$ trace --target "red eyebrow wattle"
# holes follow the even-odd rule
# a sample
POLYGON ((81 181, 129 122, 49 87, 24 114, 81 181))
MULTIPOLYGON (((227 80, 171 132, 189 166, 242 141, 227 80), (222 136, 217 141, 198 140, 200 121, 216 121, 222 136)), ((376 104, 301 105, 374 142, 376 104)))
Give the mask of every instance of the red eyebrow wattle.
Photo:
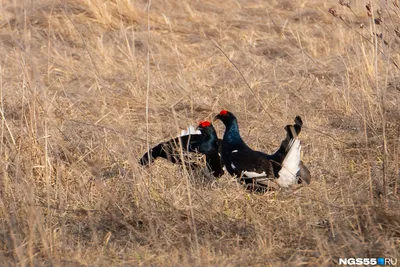
POLYGON ((199 126, 203 127, 207 127, 211 126, 211 123, 208 121, 200 121, 199 126))

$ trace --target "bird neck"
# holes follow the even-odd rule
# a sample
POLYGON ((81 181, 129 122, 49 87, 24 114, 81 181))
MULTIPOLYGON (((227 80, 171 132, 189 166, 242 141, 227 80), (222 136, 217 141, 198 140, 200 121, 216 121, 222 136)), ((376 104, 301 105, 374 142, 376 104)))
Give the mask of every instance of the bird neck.
POLYGON ((208 143, 213 143, 216 139, 216 138, 215 134, 214 134, 207 132, 205 133, 204 133, 202 138, 203 142, 208 143))
POLYGON ((218 147, 217 143, 217 138, 215 133, 213 134, 214 133, 205 132, 203 135, 202 141, 199 148, 200 150, 200 152, 207 154, 211 152, 212 154, 216 148, 215 147, 215 146, 218 147))
POLYGON ((235 144, 239 144, 243 143, 243 139, 242 141, 239 131, 239 128, 236 120, 233 121, 226 125, 226 130, 224 134, 224 141, 225 139, 228 143, 235 144))

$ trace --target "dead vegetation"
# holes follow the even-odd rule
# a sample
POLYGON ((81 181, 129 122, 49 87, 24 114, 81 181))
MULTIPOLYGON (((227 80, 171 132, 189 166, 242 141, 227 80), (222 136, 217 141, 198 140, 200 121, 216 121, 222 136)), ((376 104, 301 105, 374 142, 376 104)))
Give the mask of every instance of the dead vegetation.
MULTIPOLYGON (((194 266, 330 266, 336 264, 338 257, 400 257, 399 147, 400 129, 399 31, 400 11, 396 1, 371 2, 367 7, 340 2, 246 1, 194 1, 134 2, 125 0, 3 1, 0 10, 0 103, 1 107, 0 260, 5 266, 21 265, 98 266, 117 265, 194 266), (148 146, 174 136, 182 129, 203 119, 211 119, 223 107, 237 114, 243 136, 252 147, 269 153, 277 148, 284 135, 283 126, 301 114, 306 126, 301 134, 304 161, 312 172, 313 180, 310 185, 258 195, 247 192, 227 175, 216 181, 196 183, 205 174, 159 161, 150 168, 141 168, 136 162, 148 146), (216 46, 220 47, 243 74, 250 87, 246 85, 240 74, 216 46)), ((216 121, 217 132, 222 136, 223 126, 216 121)))

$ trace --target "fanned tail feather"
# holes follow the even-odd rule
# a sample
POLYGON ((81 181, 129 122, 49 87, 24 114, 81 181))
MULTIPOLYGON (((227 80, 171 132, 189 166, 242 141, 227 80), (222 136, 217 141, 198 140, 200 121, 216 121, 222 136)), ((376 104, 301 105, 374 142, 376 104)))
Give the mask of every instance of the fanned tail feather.
POLYGON ((295 184, 297 179, 297 174, 300 169, 300 158, 301 146, 300 141, 297 137, 297 130, 295 126, 290 127, 290 129, 287 129, 288 135, 290 132, 291 138, 287 147, 287 153, 282 163, 282 167, 279 173, 279 177, 277 180, 278 184, 283 187, 286 187, 292 184, 295 184))
POLYGON ((180 136, 184 136, 191 135, 201 134, 201 131, 200 130, 196 130, 194 126, 190 125, 186 130, 182 130, 180 136))

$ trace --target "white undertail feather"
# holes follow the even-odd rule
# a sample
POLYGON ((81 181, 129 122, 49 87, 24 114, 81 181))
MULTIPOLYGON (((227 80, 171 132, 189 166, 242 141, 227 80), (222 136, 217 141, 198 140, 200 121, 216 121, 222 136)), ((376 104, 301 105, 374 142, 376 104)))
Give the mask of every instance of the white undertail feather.
POLYGON ((278 184, 282 187, 288 187, 288 186, 296 183, 297 178, 297 174, 300 168, 300 157, 301 147, 300 140, 298 139, 292 139, 289 144, 290 149, 289 150, 285 158, 282 163, 282 168, 279 173, 279 178, 276 180, 278 184))
POLYGON ((264 172, 260 173, 247 171, 243 171, 242 174, 245 177, 250 178, 265 177, 266 177, 266 173, 264 172))
POLYGON ((194 135, 201 134, 201 131, 200 130, 196 130, 194 126, 190 125, 187 129, 188 130, 182 130, 180 136, 194 135))

